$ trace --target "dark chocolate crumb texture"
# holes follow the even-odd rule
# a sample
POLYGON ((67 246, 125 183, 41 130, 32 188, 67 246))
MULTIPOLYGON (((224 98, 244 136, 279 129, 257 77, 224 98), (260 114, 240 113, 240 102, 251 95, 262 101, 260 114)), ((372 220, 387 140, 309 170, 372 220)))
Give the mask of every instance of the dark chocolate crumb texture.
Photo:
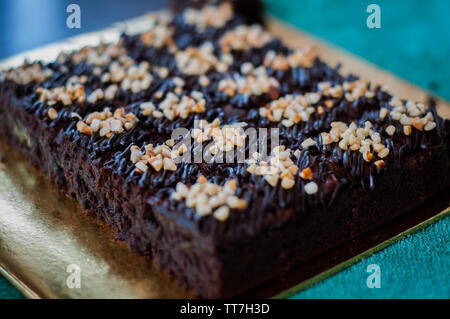
POLYGON ((291 49, 258 24, 246 24, 249 19, 234 11, 229 2, 182 10, 174 16, 161 14, 150 16, 153 27, 139 35, 123 34, 118 42, 83 48, 77 52, 63 53, 53 63, 26 62, 20 67, 0 73, 0 134, 61 188, 78 200, 85 210, 103 219, 115 230, 118 239, 127 242, 132 250, 149 256, 161 270, 172 273, 181 285, 201 297, 232 297, 339 243, 376 227, 419 204, 450 185, 449 122, 439 117, 433 105, 402 100, 364 79, 341 73, 323 62, 313 48, 291 49), (255 146, 275 142, 272 134, 252 141, 247 129, 276 129, 278 143, 264 154, 255 146), (171 133, 182 128, 187 129, 191 143, 171 133), (231 155, 231 161, 218 159, 217 154, 231 155), (187 160, 200 152, 203 161, 187 160))

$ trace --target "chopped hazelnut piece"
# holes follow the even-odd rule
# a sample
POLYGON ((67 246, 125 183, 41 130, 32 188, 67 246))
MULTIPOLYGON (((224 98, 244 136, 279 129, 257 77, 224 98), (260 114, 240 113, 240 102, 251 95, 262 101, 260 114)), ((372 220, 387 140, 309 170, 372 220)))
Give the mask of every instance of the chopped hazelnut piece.
POLYGON ((195 25, 200 31, 205 31, 207 27, 222 28, 233 16, 233 11, 231 3, 227 2, 222 2, 219 6, 209 5, 204 5, 201 9, 187 8, 183 13, 183 17, 185 21, 189 24, 195 25))
POLYGON ((145 172, 149 169, 148 168, 143 162, 137 162, 135 166, 136 166, 136 168, 140 170, 141 172, 145 172))
POLYGON ((42 82, 46 79, 53 75, 53 71, 49 69, 43 69, 39 63, 35 63, 31 65, 26 60, 23 65, 18 68, 8 71, 4 73, 0 72, 0 82, 3 82, 3 80, 8 80, 21 85, 25 85, 32 82, 42 82))
POLYGON ((102 112, 94 112, 89 114, 85 122, 79 121, 77 127, 78 131, 85 134, 91 134, 94 132, 98 132, 100 136, 105 136, 109 138, 114 134, 121 134, 126 130, 130 130, 135 124, 137 120, 136 116, 132 113, 125 114, 125 110, 122 108, 117 109, 113 114, 109 108, 105 108, 102 112), (86 125, 89 129, 90 133, 85 133, 86 129, 86 125))
POLYGON ((393 136, 396 130, 395 126, 391 125, 389 125, 385 130, 388 135, 393 136))
POLYGON ((423 119, 419 118, 413 118, 412 121, 411 125, 418 130, 422 131, 424 128, 424 123, 423 119))
POLYGON ((411 135, 412 131, 412 127, 410 125, 407 125, 403 126, 403 131, 405 135, 411 135))
POLYGON ((213 214, 216 219, 222 222, 229 218, 229 208, 226 206, 222 206, 213 212, 215 213, 213 214))
POLYGON ((375 166, 376 166, 377 170, 382 170, 385 166, 385 162, 382 160, 378 160, 374 162, 375 166))
POLYGON ((271 39, 272 41, 272 36, 267 32, 263 30, 261 26, 256 24, 251 26, 241 25, 232 30, 227 32, 220 40, 220 43, 222 48, 222 52, 228 53, 232 50, 237 50, 241 51, 246 50, 253 48, 260 48, 267 44, 271 39))
POLYGON ((389 149, 388 148, 384 148, 379 152, 377 153, 378 157, 382 158, 386 158, 384 157, 388 156, 389 153, 389 149))
POLYGON ((284 189, 288 189, 292 188, 295 184, 295 183, 294 179, 290 178, 286 178, 282 179, 281 185, 284 189))
POLYGON ((301 146, 304 148, 306 148, 313 145, 317 144, 318 143, 311 138, 308 138, 302 142, 301 146))
POLYGON ((308 68, 312 67, 313 64, 318 55, 318 50, 314 48, 307 48, 305 49, 297 49, 292 52, 286 56, 283 54, 277 54, 273 51, 268 51, 264 59, 264 66, 271 67, 275 70, 281 70, 286 71, 292 68, 296 68, 301 67, 308 68))
POLYGON ((311 195, 317 192, 318 190, 318 185, 314 182, 308 182, 304 187, 305 192, 309 195, 311 195))
POLYGON ((312 168, 306 167, 308 168, 303 169, 300 174, 300 176, 301 178, 311 180, 313 177, 313 173, 311 169, 312 168))
POLYGON ((435 127, 436 129, 436 123, 434 122, 428 122, 424 127, 425 131, 430 131, 434 129, 435 127))
POLYGON ((373 154, 371 152, 367 151, 363 153, 363 157, 365 161, 370 162, 372 160, 373 156, 373 154))
POLYGON ((50 109, 49 107, 48 114, 47 112, 49 118, 52 120, 55 120, 58 116, 58 112, 55 110, 57 109, 55 109, 51 107, 50 109))
POLYGON ((389 110, 386 108, 381 108, 379 114, 380 119, 383 120, 384 120, 389 113, 389 110))
POLYGON ((88 135, 92 135, 92 133, 93 133, 91 128, 83 122, 82 121, 78 121, 77 124, 77 130, 81 133, 88 135))
POLYGON ((239 75, 235 77, 226 77, 219 81, 218 87, 218 91, 226 93, 230 97, 237 94, 248 95, 254 95, 258 96, 266 93, 270 95, 274 99, 278 98, 278 94, 279 82, 275 78, 268 76, 267 71, 263 66, 261 66, 251 71, 251 73, 244 75, 239 75))

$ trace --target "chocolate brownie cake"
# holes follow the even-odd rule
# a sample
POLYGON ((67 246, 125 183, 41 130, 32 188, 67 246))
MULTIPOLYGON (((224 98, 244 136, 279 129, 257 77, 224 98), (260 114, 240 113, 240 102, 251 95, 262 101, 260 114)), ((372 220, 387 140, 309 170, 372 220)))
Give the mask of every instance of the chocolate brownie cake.
POLYGON ((401 99, 364 79, 341 73, 323 62, 313 48, 291 49, 257 23, 253 24, 227 1, 182 10, 172 16, 160 14, 148 17, 154 27, 139 35, 123 34, 117 43, 103 43, 74 52, 63 53, 52 63, 29 62, 0 74, 0 135, 41 170, 55 183, 78 201, 86 211, 105 220, 132 250, 149 256, 161 270, 172 273, 181 285, 201 297, 232 297, 335 245, 383 224, 428 199, 450 185, 449 138, 450 122, 439 117, 434 106, 401 99))

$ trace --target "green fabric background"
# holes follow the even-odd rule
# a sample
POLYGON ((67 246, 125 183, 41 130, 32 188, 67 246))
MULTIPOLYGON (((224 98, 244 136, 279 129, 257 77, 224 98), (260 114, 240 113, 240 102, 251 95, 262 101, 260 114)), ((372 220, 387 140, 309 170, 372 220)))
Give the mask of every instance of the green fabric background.
POLYGON ((19 299, 24 298, 21 293, 12 286, 6 279, 1 276, 0 277, 0 299, 19 299))
MULTIPOLYGON (((270 13, 287 22, 325 39, 449 100, 450 100, 450 52, 450 0, 368 0, 265 0, 270 13), (366 24, 366 6, 372 2, 381 6, 381 29, 367 29, 366 24)), ((450 218, 446 218, 408 237, 329 278, 297 294, 293 298, 450 298, 450 218), (378 264, 381 269, 381 289, 369 289, 366 285, 367 274, 366 267, 370 264, 378 264)), ((20 298, 21 294, 0 277, 0 298, 20 298)))

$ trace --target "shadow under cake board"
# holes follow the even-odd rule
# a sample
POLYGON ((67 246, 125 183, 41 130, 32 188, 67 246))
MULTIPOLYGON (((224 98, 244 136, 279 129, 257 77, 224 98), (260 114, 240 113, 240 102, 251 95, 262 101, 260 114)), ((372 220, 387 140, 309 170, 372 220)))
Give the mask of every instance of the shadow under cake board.
MULTIPOLYGON (((115 241, 113 231, 103 222, 83 214, 78 204, 61 192, 14 150, 0 141, 0 157, 5 159, 0 168, 0 272, 28 297, 39 298, 192 298, 185 290, 177 286, 170 276, 157 270, 147 258, 130 252, 124 243, 115 241), (66 271, 69 264, 77 264, 81 270, 81 289, 69 289, 66 284, 67 277, 71 274, 66 271)), ((246 293, 241 297, 259 297, 286 296, 334 273, 418 229, 449 214, 441 211, 449 205, 448 194, 443 194, 424 205, 364 235, 343 244, 314 258, 246 293), (294 286, 291 290, 280 295, 281 292, 294 286)), ((379 83, 387 84, 391 92, 403 98, 424 101, 428 98, 429 93, 406 82, 354 56, 326 44, 300 31, 288 27, 271 18, 267 26, 271 31, 293 46, 313 45, 319 48, 322 57, 333 66, 342 61, 344 73, 350 71, 379 83)), ((72 50, 84 45, 97 43, 101 37, 106 41, 114 41, 125 26, 134 33, 146 28, 144 17, 140 17, 98 32, 80 36, 19 55, 0 63, 0 69, 20 64, 26 56, 36 60, 42 57, 53 58, 62 50, 72 50)), ((437 99, 438 112, 445 117, 450 118, 450 105, 441 99, 437 99)))

